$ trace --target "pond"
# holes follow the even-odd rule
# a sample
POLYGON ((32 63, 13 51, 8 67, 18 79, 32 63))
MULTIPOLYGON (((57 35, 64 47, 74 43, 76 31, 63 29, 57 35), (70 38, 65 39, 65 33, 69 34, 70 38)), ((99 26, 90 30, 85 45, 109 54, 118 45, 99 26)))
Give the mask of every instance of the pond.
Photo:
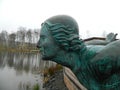
POLYGON ((33 54, 17 53, 11 53, 5 52, 7 53, 0 53, 0 90, 33 90, 33 88, 37 85, 39 85, 40 90, 43 90, 42 86, 43 82, 43 78, 41 74, 40 75, 40 71, 43 69, 44 65, 43 67, 44 64, 42 60, 40 60, 40 55, 38 54, 33 54))

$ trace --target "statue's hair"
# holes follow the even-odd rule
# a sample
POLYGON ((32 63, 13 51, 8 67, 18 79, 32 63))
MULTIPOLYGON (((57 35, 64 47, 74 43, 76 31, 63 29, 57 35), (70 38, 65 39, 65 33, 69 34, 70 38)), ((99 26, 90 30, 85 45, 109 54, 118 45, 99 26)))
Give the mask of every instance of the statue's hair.
POLYGON ((83 50, 83 49, 85 46, 82 39, 79 39, 79 34, 74 32, 75 31, 74 28, 70 28, 69 26, 66 26, 60 23, 53 24, 47 21, 43 24, 48 28, 48 29, 52 35, 55 40, 56 43, 62 47, 60 48, 62 48, 67 51, 78 51, 83 50))

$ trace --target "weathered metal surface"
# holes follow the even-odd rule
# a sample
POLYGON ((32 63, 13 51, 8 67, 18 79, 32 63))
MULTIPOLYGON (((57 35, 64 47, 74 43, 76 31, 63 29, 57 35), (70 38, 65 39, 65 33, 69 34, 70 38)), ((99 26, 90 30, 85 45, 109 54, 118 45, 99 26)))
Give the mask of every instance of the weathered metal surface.
POLYGON ((87 90, 78 80, 77 78, 71 70, 65 67, 64 68, 64 79, 65 83, 69 90, 87 90))
POLYGON ((120 90, 120 45, 120 40, 115 40, 117 41, 111 40, 115 38, 110 39, 111 42, 104 46, 105 45, 86 45, 82 39, 79 39, 79 31, 77 23, 73 18, 65 15, 57 15, 59 16, 55 16, 48 19, 43 23, 41 28, 40 39, 37 46, 40 49, 43 61, 44 60, 50 60, 58 63, 71 69, 72 71, 78 79, 80 83, 84 86, 89 90, 120 90))

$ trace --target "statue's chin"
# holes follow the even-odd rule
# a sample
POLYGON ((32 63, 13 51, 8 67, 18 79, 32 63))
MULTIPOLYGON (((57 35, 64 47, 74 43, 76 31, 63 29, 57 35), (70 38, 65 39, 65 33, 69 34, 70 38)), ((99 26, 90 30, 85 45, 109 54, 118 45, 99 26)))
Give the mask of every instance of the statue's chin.
POLYGON ((42 60, 47 61, 53 59, 53 57, 48 57, 42 56, 42 60))
POLYGON ((42 58, 43 61, 50 61, 48 59, 44 59, 42 58))

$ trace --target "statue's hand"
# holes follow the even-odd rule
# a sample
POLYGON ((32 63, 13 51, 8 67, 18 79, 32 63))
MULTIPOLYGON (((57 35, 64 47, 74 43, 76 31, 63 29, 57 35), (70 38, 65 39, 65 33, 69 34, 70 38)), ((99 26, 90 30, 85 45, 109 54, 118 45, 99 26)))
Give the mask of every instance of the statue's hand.
POLYGON ((117 34, 111 33, 109 33, 106 38, 107 43, 108 42, 111 42, 116 40, 116 36, 119 34, 115 33, 117 34))

